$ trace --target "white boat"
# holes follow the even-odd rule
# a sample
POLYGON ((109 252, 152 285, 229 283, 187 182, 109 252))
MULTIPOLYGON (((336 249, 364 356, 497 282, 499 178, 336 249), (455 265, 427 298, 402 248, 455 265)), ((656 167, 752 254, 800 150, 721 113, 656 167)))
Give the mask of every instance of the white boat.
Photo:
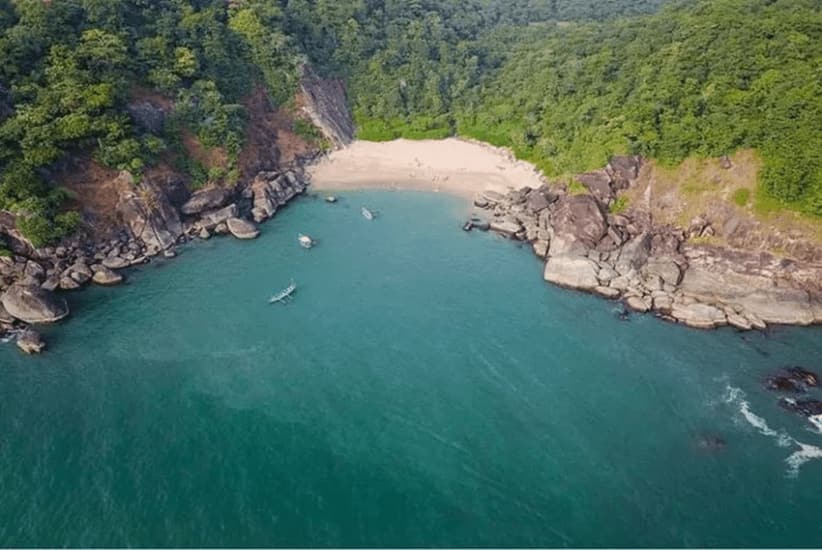
POLYGON ((374 213, 367 208, 366 207, 362 207, 361 212, 363 217, 369 221, 374 219, 374 213))
POLYGON ((304 248, 309 249, 313 247, 316 243, 310 236, 302 234, 298 234, 298 240, 299 244, 304 248))
POLYGON ((296 283, 292 280, 288 287, 287 287, 271 297, 269 301, 270 304, 281 303, 287 303, 291 300, 293 295, 296 291, 297 287, 296 283))
POLYGON ((330 195, 328 196, 326 196, 325 201, 329 203, 336 203, 337 201, 337 200, 336 196, 330 195))

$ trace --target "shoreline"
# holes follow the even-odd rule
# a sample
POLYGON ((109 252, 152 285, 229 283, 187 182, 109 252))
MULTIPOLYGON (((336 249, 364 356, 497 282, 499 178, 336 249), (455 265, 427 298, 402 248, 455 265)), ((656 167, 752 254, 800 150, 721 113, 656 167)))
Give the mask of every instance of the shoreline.
POLYGON ((515 159, 509 151, 486 144, 452 137, 441 140, 411 140, 401 139, 385 142, 355 141, 346 148, 333 151, 318 161, 306 166, 311 188, 317 192, 367 190, 402 190, 444 193, 472 200, 476 195, 485 191, 492 191, 503 194, 522 187, 537 188, 547 183, 544 177, 532 164, 515 159))

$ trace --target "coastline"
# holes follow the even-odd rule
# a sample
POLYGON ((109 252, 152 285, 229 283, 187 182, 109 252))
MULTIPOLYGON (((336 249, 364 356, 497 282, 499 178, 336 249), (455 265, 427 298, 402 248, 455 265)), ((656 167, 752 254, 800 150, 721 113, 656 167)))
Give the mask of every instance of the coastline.
POLYGON ((476 142, 453 137, 440 140, 412 140, 400 139, 387 142, 356 141, 347 147, 332 152, 306 168, 313 190, 326 192, 364 189, 405 190, 446 193, 472 200, 479 192, 492 191, 503 194, 522 187, 537 188, 545 184, 546 180, 534 166, 526 162, 517 160, 507 150, 476 142))

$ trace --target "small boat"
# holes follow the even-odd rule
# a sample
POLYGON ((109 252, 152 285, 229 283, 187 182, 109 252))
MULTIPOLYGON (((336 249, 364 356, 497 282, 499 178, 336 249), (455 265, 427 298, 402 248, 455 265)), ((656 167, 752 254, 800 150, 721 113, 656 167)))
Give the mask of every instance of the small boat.
POLYGON ((463 225, 462 229, 466 232, 470 232, 473 228, 474 226, 473 221, 469 220, 463 225))
POLYGON ((332 195, 328 195, 330 196, 326 196, 325 201, 329 203, 336 203, 338 199, 334 196, 332 195))
POLYGON ((304 248, 309 249, 313 247, 316 243, 310 236, 302 234, 298 234, 298 240, 299 244, 304 248))
POLYGON ((296 291, 297 287, 296 283, 292 279, 288 287, 287 287, 271 297, 269 301, 270 304, 281 303, 287 303, 291 300, 293 295, 296 291))
POLYGON ((362 207, 361 212, 363 217, 366 219, 370 221, 374 219, 374 213, 367 208, 366 207, 362 207))

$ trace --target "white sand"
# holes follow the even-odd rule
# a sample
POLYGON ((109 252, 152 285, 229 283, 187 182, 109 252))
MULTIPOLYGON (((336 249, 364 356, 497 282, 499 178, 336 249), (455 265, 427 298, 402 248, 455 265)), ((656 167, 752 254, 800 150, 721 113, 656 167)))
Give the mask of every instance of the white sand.
POLYGON ((403 139, 382 143, 359 141, 344 149, 333 152, 326 158, 309 168, 312 188, 318 190, 392 189, 442 192, 470 198, 485 190, 505 192, 512 188, 539 187, 543 182, 541 174, 529 163, 517 160, 507 150, 454 138, 441 140, 412 141, 403 139))

